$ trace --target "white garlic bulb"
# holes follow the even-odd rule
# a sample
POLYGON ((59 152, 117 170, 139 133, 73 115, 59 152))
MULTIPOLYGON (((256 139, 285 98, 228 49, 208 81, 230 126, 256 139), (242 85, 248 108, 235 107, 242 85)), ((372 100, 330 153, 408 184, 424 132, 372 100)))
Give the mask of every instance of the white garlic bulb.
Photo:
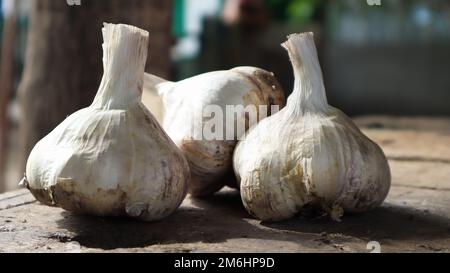
POLYGON ((161 118, 160 122, 167 133, 183 152, 187 159, 191 170, 191 178, 188 191, 194 196, 204 196, 215 192, 224 186, 228 177, 234 178, 232 171, 232 156, 237 140, 240 136, 237 129, 230 138, 225 137, 225 133, 230 127, 226 128, 231 122, 235 128, 238 122, 246 123, 246 129, 257 121, 249 120, 244 108, 250 105, 259 106, 263 105, 268 106, 265 112, 257 113, 259 118, 270 114, 271 105, 284 106, 284 92, 273 74, 262 69, 253 67, 237 67, 230 70, 209 72, 177 82, 171 82, 146 73, 144 84, 144 93, 149 93, 143 101, 153 113, 161 118), (239 106, 243 106, 231 119, 230 123, 223 121, 220 131, 224 132, 222 140, 218 138, 208 139, 203 135, 206 122, 202 115, 204 108, 210 106, 216 106, 225 116, 227 106, 239 106))
POLYGON ((380 205, 385 198, 390 188, 390 170, 386 159, 379 146, 366 137, 343 112, 328 105, 323 80, 312 33, 291 34, 283 45, 288 51, 294 71, 295 80, 293 93, 289 97, 285 108, 257 124, 237 146, 234 155, 234 169, 240 183, 241 195, 244 204, 249 213, 262 220, 269 221, 277 221, 292 217, 307 204, 321 208, 328 212, 333 219, 339 219, 344 211, 353 212, 362 212, 380 205))
POLYGON ((21 183, 27 187, 38 200, 48 205, 56 205, 70 211, 103 216, 127 215, 148 221, 157 220, 169 215, 180 205, 187 191, 187 183, 190 175, 187 162, 181 152, 164 132, 158 123, 141 102, 145 62, 147 54, 148 40, 148 32, 132 26, 124 25, 105 24, 103 30, 103 60, 104 74, 97 94, 92 105, 69 116, 51 132, 36 144, 29 156, 26 168, 26 175, 21 183))

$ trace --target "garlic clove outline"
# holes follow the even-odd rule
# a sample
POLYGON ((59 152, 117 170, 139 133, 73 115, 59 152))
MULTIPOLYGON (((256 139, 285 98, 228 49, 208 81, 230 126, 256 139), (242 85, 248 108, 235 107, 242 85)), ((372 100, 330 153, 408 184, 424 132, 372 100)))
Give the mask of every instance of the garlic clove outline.
MULTIPOLYGON (((147 93, 144 104, 160 118, 160 122, 167 133, 183 152, 189 163, 191 174, 191 180, 189 186, 189 191, 193 197, 207 196, 219 190, 226 184, 225 178, 234 176, 232 168, 232 157, 235 145, 241 134, 235 131, 231 138, 215 139, 205 139, 202 134, 205 123, 201 117, 204 107, 213 105, 219 107, 222 113, 226 113, 226 107, 239 105, 245 107, 249 105, 259 106, 264 105, 268 106, 268 113, 257 113, 259 118, 271 114, 271 105, 278 105, 281 109, 285 104, 284 92, 274 74, 262 69, 254 67, 243 66, 228 70, 214 71, 202 74, 177 82, 172 82, 150 74, 145 74, 144 89, 144 94, 147 93), (201 128, 197 132, 194 128, 201 128)), ((247 118, 244 110, 238 110, 231 122, 236 129, 237 123, 245 121, 247 118)), ((250 120, 245 125, 245 130, 255 124, 250 120)), ((227 132, 226 124, 224 120, 222 132, 227 132)))
POLYGON ((159 220, 171 214, 179 207, 187 192, 187 185, 190 175, 188 164, 181 152, 166 134, 152 115, 141 102, 144 72, 148 43, 148 32, 133 26, 118 24, 103 24, 103 60, 104 74, 97 95, 91 105, 72 114, 35 145, 28 158, 25 177, 21 181, 40 202, 75 212, 103 216, 113 216, 126 215, 146 221, 159 220))
POLYGON ((391 178, 388 162, 380 147, 364 135, 351 120, 341 111, 328 105, 323 80, 312 33, 290 34, 287 41, 281 45, 287 49, 293 67, 295 76, 294 89, 287 101, 286 107, 279 112, 263 120, 250 130, 245 139, 239 142, 234 152, 233 165, 240 186, 243 203, 249 213, 264 221, 278 221, 288 219, 294 216, 307 204, 323 209, 334 219, 338 220, 345 212, 363 212, 379 206, 388 194, 391 178))

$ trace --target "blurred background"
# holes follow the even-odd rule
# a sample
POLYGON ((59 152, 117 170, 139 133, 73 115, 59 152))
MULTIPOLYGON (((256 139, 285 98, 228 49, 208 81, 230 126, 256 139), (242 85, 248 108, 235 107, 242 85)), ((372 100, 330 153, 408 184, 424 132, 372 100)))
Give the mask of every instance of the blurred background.
POLYGON ((450 0, 380 0, 381 5, 369 5, 367 0, 171 0, 113 0, 107 1, 83 0, 78 1, 70 0, 1 0, 0 26, 0 192, 14 189, 23 174, 27 155, 35 143, 71 113, 90 104, 96 92, 102 75, 101 52, 101 22, 132 24, 150 31, 149 58, 146 71, 173 80, 178 80, 208 71, 226 69, 243 65, 257 66, 276 73, 288 96, 293 86, 293 76, 286 52, 280 46, 288 33, 314 30, 330 103, 351 115, 450 116, 450 0))

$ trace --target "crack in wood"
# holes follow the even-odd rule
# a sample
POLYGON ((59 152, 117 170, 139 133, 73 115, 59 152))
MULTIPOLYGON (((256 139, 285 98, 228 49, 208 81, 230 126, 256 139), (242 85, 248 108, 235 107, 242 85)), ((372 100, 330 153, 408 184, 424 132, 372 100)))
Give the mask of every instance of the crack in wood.
POLYGON ((441 188, 437 187, 419 186, 407 184, 397 184, 399 183, 392 185, 392 187, 403 187, 419 189, 431 190, 438 191, 450 191, 450 188, 441 188))
POLYGON ((31 201, 21 202, 21 203, 10 205, 5 206, 7 207, 1 208, 0 207, 0 211, 6 210, 22 206, 34 203, 38 202, 36 201, 38 200, 33 200, 31 201))
POLYGON ((8 197, 4 198, 0 198, 0 201, 3 201, 1 202, 5 201, 20 197, 31 194, 28 192, 24 192, 22 193, 8 197))
POLYGON ((450 164, 450 160, 449 159, 435 158, 429 158, 418 156, 387 156, 388 160, 397 161, 403 161, 410 162, 414 161, 421 162, 426 162, 439 163, 450 164))

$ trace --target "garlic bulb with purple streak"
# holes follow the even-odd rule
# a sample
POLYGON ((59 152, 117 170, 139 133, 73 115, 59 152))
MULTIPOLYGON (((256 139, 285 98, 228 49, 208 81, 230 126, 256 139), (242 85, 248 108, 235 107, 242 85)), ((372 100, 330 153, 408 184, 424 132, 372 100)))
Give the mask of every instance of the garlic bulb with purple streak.
POLYGON ((344 211, 353 212, 362 212, 379 206, 385 198, 390 188, 390 172, 387 160, 379 146, 365 136, 350 119, 341 111, 328 105, 321 71, 312 33, 291 34, 283 45, 287 49, 294 71, 295 80, 293 93, 289 96, 286 106, 279 112, 263 120, 252 129, 243 141, 239 142, 234 152, 234 169, 240 184, 241 196, 244 204, 249 213, 264 221, 278 221, 293 217, 307 204, 318 207, 329 213, 332 218, 339 219, 344 211))
POLYGON ((231 123, 224 122, 218 126, 223 133, 227 132, 232 127, 237 127, 238 123, 244 124, 247 129, 255 123, 249 119, 244 107, 253 106, 267 106, 268 113, 257 112, 258 117, 266 116, 271 114, 270 109, 274 104, 280 108, 284 106, 284 93, 273 73, 254 67, 237 67, 229 70, 215 71, 202 74, 177 82, 171 82, 150 74, 146 74, 144 84, 144 104, 158 117, 166 132, 183 152, 188 161, 192 176, 189 186, 189 192, 194 196, 199 197, 211 194, 219 190, 226 184, 231 185, 235 184, 232 168, 232 157, 235 146, 240 135, 237 129, 230 138, 214 139, 205 138, 203 134, 206 123, 202 115, 202 110, 209 106, 214 106, 218 108, 218 112, 226 114, 226 106, 243 106, 231 118, 231 123))

